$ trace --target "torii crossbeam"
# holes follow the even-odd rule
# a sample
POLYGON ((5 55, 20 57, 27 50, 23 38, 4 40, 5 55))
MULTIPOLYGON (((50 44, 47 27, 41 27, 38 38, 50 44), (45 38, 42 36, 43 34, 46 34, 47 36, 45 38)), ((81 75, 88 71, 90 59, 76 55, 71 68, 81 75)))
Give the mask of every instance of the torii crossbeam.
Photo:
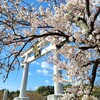
MULTIPOLYGON (((51 42, 46 41, 46 37, 45 40, 41 41, 38 41, 33 45, 26 51, 23 53, 24 54, 20 56, 23 58, 24 58, 24 60, 21 64, 21 67, 22 65, 24 69, 23 70, 22 82, 21 83, 20 93, 19 97, 13 99, 16 100, 29 100, 28 96, 27 98, 26 95, 26 91, 27 81, 28 75, 29 63, 30 63, 35 60, 41 57, 41 56, 45 56, 44 55, 49 53, 50 52, 51 52, 56 49, 56 46, 51 44, 50 43, 51 42), (45 48, 43 47, 47 44, 50 44, 50 45, 45 47, 45 48), (33 54, 32 56, 30 55, 33 54)), ((62 83, 58 83, 54 82, 54 93, 57 94, 62 94, 63 92, 63 84, 62 83)), ((62 74, 62 71, 57 68, 59 67, 55 66, 54 67, 54 74, 57 75, 62 74)), ((56 55, 57 57, 57 54, 56 55)))

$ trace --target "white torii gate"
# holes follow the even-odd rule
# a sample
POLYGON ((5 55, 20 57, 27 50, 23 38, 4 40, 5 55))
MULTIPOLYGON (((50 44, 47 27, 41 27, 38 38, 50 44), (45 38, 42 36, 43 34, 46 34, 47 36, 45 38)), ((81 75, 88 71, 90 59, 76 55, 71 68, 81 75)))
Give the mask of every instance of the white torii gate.
MULTIPOLYGON (((21 83, 20 93, 19 97, 13 99, 16 100, 30 100, 29 97, 26 97, 26 91, 27 83, 28 75, 29 63, 30 63, 35 60, 48 53, 51 52, 56 49, 56 46, 51 44, 49 45, 51 46, 49 46, 44 49, 42 47, 49 43, 48 41, 40 41, 42 42, 39 41, 37 42, 26 51, 25 52, 21 57, 25 59, 24 60, 21 65, 21 67, 22 65, 24 69, 23 70, 22 82, 21 83), (35 54, 33 56, 29 56, 32 54, 35 54)), ((62 83, 58 83, 54 82, 54 93, 55 95, 62 94, 63 94, 63 84, 62 83)), ((54 65, 54 74, 57 75, 62 74, 62 70, 59 70, 57 66, 54 65)), ((58 54, 55 54, 55 56, 58 56, 58 54)), ((49 99, 47 100, 53 100, 51 99, 47 98, 49 99)), ((52 99, 55 100, 57 99, 52 99)))

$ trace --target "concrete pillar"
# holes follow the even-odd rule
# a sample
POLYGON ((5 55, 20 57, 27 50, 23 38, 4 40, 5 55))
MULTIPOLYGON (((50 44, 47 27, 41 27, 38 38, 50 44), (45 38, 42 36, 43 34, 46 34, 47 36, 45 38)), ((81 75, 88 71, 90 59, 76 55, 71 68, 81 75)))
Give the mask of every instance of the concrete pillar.
MULTIPOLYGON (((47 100, 61 100, 61 99, 63 96, 63 83, 55 82, 54 80, 54 94, 53 95, 49 95, 47 96, 47 100)), ((54 66, 54 73, 55 75, 59 75, 60 74, 61 75, 62 74, 62 70, 60 70, 55 64, 54 66)), ((55 52, 54 54, 55 58, 59 59, 60 60, 59 54, 58 54, 55 52)))
MULTIPOLYGON (((58 82, 54 82, 54 94, 63 94, 63 84, 58 82)), ((62 74, 62 71, 60 70, 58 70, 57 66, 54 65, 54 74, 57 75, 62 74)))
POLYGON ((8 90, 6 90, 4 91, 3 100, 7 100, 7 96, 8 90))
POLYGON ((29 100, 29 97, 26 97, 26 92, 27 82, 28 76, 29 64, 27 62, 28 55, 26 55, 24 63, 23 73, 22 78, 21 86, 20 90, 20 94, 19 97, 13 99, 16 100, 29 100))
POLYGON ((26 92, 27 82, 28 76, 29 64, 25 63, 23 71, 22 81, 21 84, 20 93, 20 97, 25 97, 26 96, 26 92))
MULTIPOLYGON (((54 83, 54 94, 63 94, 63 83, 55 82, 54 83)), ((55 64, 54 67, 54 75, 61 75, 62 74, 62 70, 60 70, 55 64)), ((60 59, 59 54, 55 53, 54 56, 58 58, 56 59, 60 59)))

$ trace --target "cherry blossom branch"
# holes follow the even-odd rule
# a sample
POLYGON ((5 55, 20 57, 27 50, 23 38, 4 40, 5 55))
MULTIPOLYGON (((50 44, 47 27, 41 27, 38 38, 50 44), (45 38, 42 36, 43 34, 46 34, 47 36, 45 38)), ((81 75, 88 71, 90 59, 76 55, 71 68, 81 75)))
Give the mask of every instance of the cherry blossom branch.
POLYGON ((20 38, 16 38, 13 40, 23 39, 32 38, 30 37, 35 38, 39 38, 49 36, 56 36, 54 35, 59 36, 60 36, 68 39, 69 37, 69 36, 63 33, 62 35, 61 31, 57 31, 55 32, 48 32, 44 34, 36 35, 37 34, 26 36, 20 38))
MULTIPOLYGON (((68 40, 69 36, 63 33, 63 34, 59 32, 61 31, 58 32, 48 32, 44 34, 39 35, 35 35, 34 33, 34 35, 26 36, 19 36, 19 38, 15 38, 11 41, 7 42, 4 42, 3 45, 7 45, 15 43, 15 41, 18 42, 25 42, 31 38, 34 39, 34 38, 38 38, 50 36, 60 36, 66 38, 66 40, 68 40)), ((67 42, 68 41, 66 41, 66 42, 67 42)))
POLYGON ((70 37, 69 36, 63 33, 63 34, 60 32, 49 32, 46 34, 38 35, 34 35, 35 38, 39 38, 47 36, 52 36, 56 35, 57 36, 61 36, 66 38, 70 37))
POLYGON ((17 58, 20 54, 24 48, 33 38, 32 38, 28 40, 23 46, 20 50, 15 56, 13 60, 9 66, 9 69, 8 70, 5 78, 4 81, 5 82, 8 77, 10 71, 13 64, 16 59, 19 60, 17 58))

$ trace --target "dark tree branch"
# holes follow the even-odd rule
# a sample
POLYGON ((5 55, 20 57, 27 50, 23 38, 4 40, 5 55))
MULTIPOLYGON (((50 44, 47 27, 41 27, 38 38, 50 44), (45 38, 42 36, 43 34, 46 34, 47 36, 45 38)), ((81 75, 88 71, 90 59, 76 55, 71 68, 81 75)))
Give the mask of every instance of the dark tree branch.
POLYGON ((57 49, 59 49, 68 41, 66 40, 63 41, 56 45, 57 49))
POLYGON ((89 31, 92 33, 94 29, 94 25, 95 21, 100 13, 100 7, 98 7, 96 12, 94 16, 93 17, 93 18, 90 23, 91 30, 89 31))
POLYGON ((91 93, 93 89, 96 76, 96 72, 99 64, 100 64, 100 58, 96 59, 96 61, 94 63, 92 71, 91 82, 91 88, 90 93, 91 93))
POLYGON ((80 49, 85 50, 92 49, 98 46, 98 44, 94 44, 96 45, 85 46, 87 47, 83 46, 84 47, 77 47, 80 49))
POLYGON ((92 64, 94 62, 89 61, 91 62, 89 62, 85 64, 81 66, 83 67, 87 67, 87 66, 92 64))
POLYGON ((39 38, 49 36, 60 36, 68 39, 70 37, 62 32, 61 34, 61 31, 57 31, 59 32, 48 32, 44 34, 36 35, 37 34, 32 35, 19 38, 15 38, 14 40, 22 39, 33 38, 39 38), (62 33, 63 33, 63 34, 62 35, 62 33))
POLYGON ((38 38, 44 37, 47 36, 52 36, 56 35, 57 36, 61 36, 68 39, 69 37, 69 36, 63 33, 63 34, 60 32, 47 32, 46 34, 38 35, 33 35, 33 37, 38 38))
POLYGON ((9 66, 9 69, 8 70, 5 78, 4 81, 5 82, 8 77, 9 73, 14 62, 20 54, 24 48, 27 44, 28 43, 34 38, 32 38, 28 40, 23 46, 20 50, 15 56, 13 60, 9 66))
POLYGON ((90 14, 90 10, 89 6, 90 8, 89 4, 89 0, 85 0, 86 4, 86 12, 89 18, 90 14))
POLYGON ((57 2, 58 1, 54 0, 54 3, 57 7, 57 2))
POLYGON ((45 26, 41 26, 41 25, 36 28, 53 28, 55 27, 47 25, 45 26))
POLYGON ((33 34, 35 35, 25 36, 19 36, 18 38, 14 38, 12 41, 4 42, 3 45, 7 45, 15 43, 15 41, 18 42, 25 42, 31 38, 34 39, 34 38, 38 38, 50 36, 60 36, 66 38, 67 41, 69 37, 69 36, 60 31, 56 32, 48 32, 44 34, 39 35, 33 34))
POLYGON ((98 7, 96 12, 94 16, 94 21, 95 21, 100 13, 100 7, 98 7))
POLYGON ((87 63, 81 66, 83 67, 87 67, 89 65, 94 64, 96 60, 99 60, 98 59, 94 60, 91 60, 87 63))

